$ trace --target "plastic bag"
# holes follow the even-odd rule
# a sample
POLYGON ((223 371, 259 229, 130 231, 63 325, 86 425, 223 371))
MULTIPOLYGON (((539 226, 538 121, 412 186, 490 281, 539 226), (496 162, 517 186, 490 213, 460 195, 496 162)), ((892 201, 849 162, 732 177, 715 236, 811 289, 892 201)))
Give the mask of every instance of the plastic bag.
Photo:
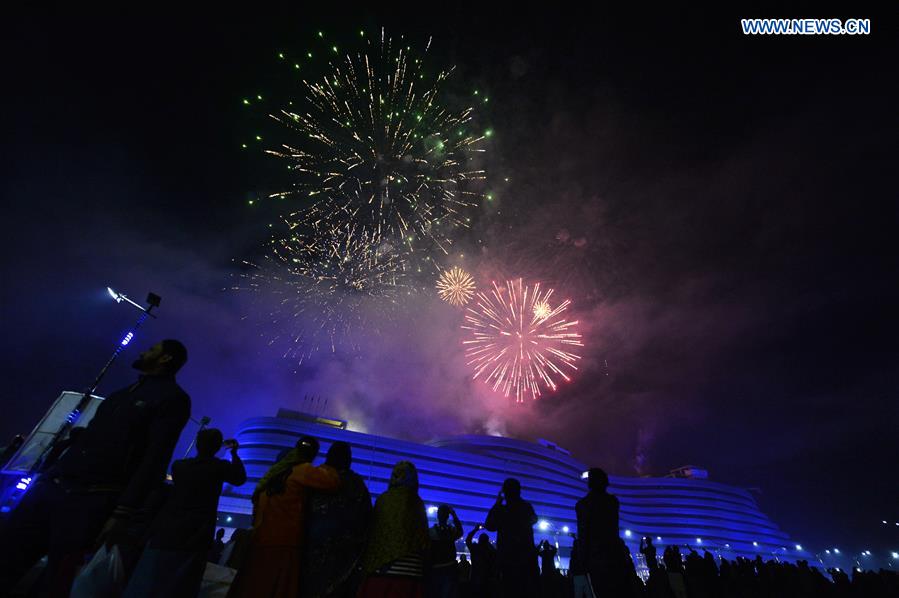
POLYGON ((113 546, 108 549, 104 544, 94 555, 88 564, 83 567, 75 579, 70 594, 70 598, 110 598, 119 596, 124 589, 126 579, 125 568, 119 546, 113 546))
POLYGON ((236 574, 236 570, 212 563, 207 563, 204 573, 201 589, 198 598, 224 598, 227 594, 231 584, 236 574))

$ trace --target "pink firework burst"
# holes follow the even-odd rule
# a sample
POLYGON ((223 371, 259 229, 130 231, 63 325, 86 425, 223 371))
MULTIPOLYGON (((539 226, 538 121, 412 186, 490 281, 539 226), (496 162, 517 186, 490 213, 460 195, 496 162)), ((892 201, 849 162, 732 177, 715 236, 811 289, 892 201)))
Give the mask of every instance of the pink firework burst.
POLYGON ((565 300, 553 306, 551 301, 553 289, 542 290, 539 283, 527 287, 521 278, 507 282, 503 287, 493 283, 491 292, 477 292, 473 305, 467 308, 462 328, 468 332, 468 337, 463 342, 468 364, 474 368, 474 379, 480 378, 508 397, 514 395, 516 402, 524 402, 527 397, 538 399, 544 388, 555 391, 559 379, 570 380, 569 374, 576 370, 580 356, 573 352, 576 347, 583 347, 582 336, 576 329, 578 322, 566 320, 565 313, 572 302, 565 300))

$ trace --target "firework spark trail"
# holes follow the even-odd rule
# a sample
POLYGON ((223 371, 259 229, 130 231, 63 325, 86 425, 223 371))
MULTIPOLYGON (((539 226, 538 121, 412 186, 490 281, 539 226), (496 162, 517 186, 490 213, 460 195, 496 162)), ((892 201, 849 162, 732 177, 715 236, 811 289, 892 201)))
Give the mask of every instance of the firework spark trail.
POLYGON ((303 109, 285 108, 270 116, 297 136, 295 140, 266 151, 285 160, 296 177, 290 189, 274 193, 273 197, 298 196, 314 202, 293 214, 293 218, 340 227, 352 222, 374 242, 411 255, 419 270, 423 261, 433 265, 432 252, 448 253, 458 227, 468 227, 470 218, 465 214, 480 201, 484 171, 470 165, 481 140, 490 133, 473 133, 473 108, 454 112, 439 105, 439 91, 451 71, 442 71, 433 76, 425 73, 421 59, 411 57, 411 48, 400 46, 382 32, 380 42, 368 43, 367 52, 345 55, 342 61, 331 62, 332 72, 316 82, 303 82, 305 94, 303 109))
POLYGON ((551 308, 549 302, 554 290, 541 291, 539 282, 531 288, 520 279, 509 281, 502 287, 494 282, 491 292, 477 292, 474 307, 468 307, 462 329, 469 332, 469 338, 463 341, 468 364, 474 368, 474 379, 481 377, 496 391, 500 391, 506 396, 514 396, 517 403, 529 398, 536 399, 542 395, 541 386, 554 391, 557 387, 554 377, 570 380, 569 373, 576 370, 580 356, 572 352, 574 347, 583 347, 582 336, 576 329, 578 322, 565 319, 564 313, 571 304, 568 299, 551 308), (544 304, 549 311, 542 317, 538 316, 536 307, 544 304))
POLYGON ((466 271, 459 267, 453 267, 449 270, 446 270, 442 272, 436 285, 439 297, 448 303, 455 306, 462 306, 468 303, 474 294, 476 287, 473 279, 466 271))
MULTIPOLYGON (((287 355, 302 359, 326 345, 346 344, 353 333, 375 332, 380 321, 396 313, 397 302, 440 270, 440 256, 448 254, 458 233, 470 225, 471 215, 483 196, 485 173, 477 164, 483 141, 492 131, 477 128, 473 106, 453 110, 441 104, 441 92, 452 70, 425 70, 423 62, 431 43, 421 53, 382 32, 379 39, 365 39, 362 50, 340 53, 335 45, 324 75, 301 80, 301 96, 266 112, 280 126, 279 141, 266 136, 266 152, 285 162, 292 181, 269 197, 292 198, 287 219, 288 231, 268 244, 263 259, 246 263, 240 288, 265 290, 280 301, 275 308, 263 311, 280 330, 271 342, 290 339, 287 355)), ((264 101, 262 95, 242 100, 247 106, 264 101)), ((294 69, 301 69, 300 61, 290 61, 294 69)))
POLYGON ((285 220, 288 233, 271 239, 265 254, 259 262, 243 261, 242 283, 233 289, 261 292, 276 297, 275 307, 266 314, 277 330, 269 339, 269 345, 286 342, 283 356, 301 362, 323 347, 335 351, 338 343, 355 347, 354 334, 361 332, 377 333, 377 327, 372 324, 371 311, 387 317, 407 287, 402 261, 393 254, 381 251, 368 234, 351 226, 302 234, 303 226, 291 220, 285 220))

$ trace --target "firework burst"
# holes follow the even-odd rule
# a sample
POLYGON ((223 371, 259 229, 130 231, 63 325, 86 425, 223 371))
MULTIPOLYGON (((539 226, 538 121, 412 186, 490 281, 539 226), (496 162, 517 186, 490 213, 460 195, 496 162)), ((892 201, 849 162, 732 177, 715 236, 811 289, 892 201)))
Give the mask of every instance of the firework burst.
POLYGON ((451 269, 443 271, 440 276, 436 285, 439 297, 448 303, 455 306, 463 306, 468 303, 474 294, 476 287, 473 279, 466 271, 459 267, 452 267, 451 269))
POLYGON ((547 300, 541 300, 534 303, 533 310, 534 317, 535 321, 540 321, 544 320, 552 314, 552 309, 547 300))
POLYGON ((320 349, 336 350, 339 345, 357 348, 356 338, 359 333, 378 333, 376 323, 391 315, 399 298, 408 291, 402 262, 394 255, 381 249, 366 232, 348 227, 304 234, 297 223, 286 219, 287 233, 271 240, 263 257, 255 262, 243 261, 242 283, 234 289, 258 291, 274 299, 267 311, 267 318, 275 331, 270 333, 269 344, 284 343, 284 356, 301 362, 320 349))
POLYGON ((315 81, 303 81, 304 98, 270 115, 291 135, 285 142, 267 152, 286 161, 294 179, 290 187, 271 196, 300 198, 306 205, 291 217, 330 227, 341 227, 351 223, 374 243, 404 254, 408 265, 421 272, 424 262, 430 272, 436 268, 431 256, 436 251, 447 254, 457 230, 470 224, 470 209, 479 202, 485 172, 472 165, 481 140, 491 132, 475 132, 472 107, 456 111, 443 107, 439 101, 440 90, 451 71, 428 73, 411 47, 384 35, 383 30, 378 41, 367 40, 367 49, 332 60, 329 74, 315 81))
POLYGON ((570 380, 569 374, 577 369, 578 355, 572 352, 577 347, 583 347, 582 336, 576 330, 578 322, 566 320, 565 313, 571 302, 566 299, 551 309, 550 300, 554 290, 541 290, 539 282, 532 287, 526 286, 520 278, 499 286, 494 281, 492 291, 477 293, 473 306, 468 307, 462 329, 468 331, 468 338, 463 341, 468 364, 474 368, 474 379, 480 378, 508 397, 513 396, 517 402, 524 402, 526 398, 538 399, 542 393, 541 387, 554 391, 557 387, 556 379, 570 380))

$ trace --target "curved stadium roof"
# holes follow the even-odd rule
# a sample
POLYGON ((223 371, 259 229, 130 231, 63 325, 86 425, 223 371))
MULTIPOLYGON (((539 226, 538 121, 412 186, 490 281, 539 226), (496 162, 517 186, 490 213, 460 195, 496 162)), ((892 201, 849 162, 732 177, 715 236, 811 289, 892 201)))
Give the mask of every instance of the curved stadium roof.
MULTIPOLYGON (((539 444, 510 438, 475 435, 455 436, 423 444, 346 430, 338 426, 315 423, 314 418, 264 417, 245 420, 238 433, 241 456, 247 466, 248 483, 239 488, 227 488, 220 502, 220 512, 235 519, 238 526, 249 526, 251 489, 283 448, 292 447, 300 435, 308 434, 320 439, 323 455, 334 440, 347 441, 353 448, 353 469, 365 478, 373 497, 385 491, 392 467, 399 460, 411 460, 419 470, 421 496, 427 505, 445 503, 454 506, 467 531, 484 520, 505 477, 517 477, 522 484, 522 496, 532 503, 542 523, 535 530, 536 542, 545 538, 559 545, 561 560, 566 561, 572 539, 565 531, 576 532, 575 504, 586 492, 586 483, 581 477, 587 466, 563 450, 543 441, 539 444)), ((753 496, 747 490, 704 479, 669 477, 636 478, 610 476, 610 492, 619 498, 621 535, 636 557, 641 536, 653 536, 660 551, 665 545, 678 544, 717 552, 725 556, 773 556, 790 561, 804 556, 792 550, 789 537, 760 510, 753 496)))

